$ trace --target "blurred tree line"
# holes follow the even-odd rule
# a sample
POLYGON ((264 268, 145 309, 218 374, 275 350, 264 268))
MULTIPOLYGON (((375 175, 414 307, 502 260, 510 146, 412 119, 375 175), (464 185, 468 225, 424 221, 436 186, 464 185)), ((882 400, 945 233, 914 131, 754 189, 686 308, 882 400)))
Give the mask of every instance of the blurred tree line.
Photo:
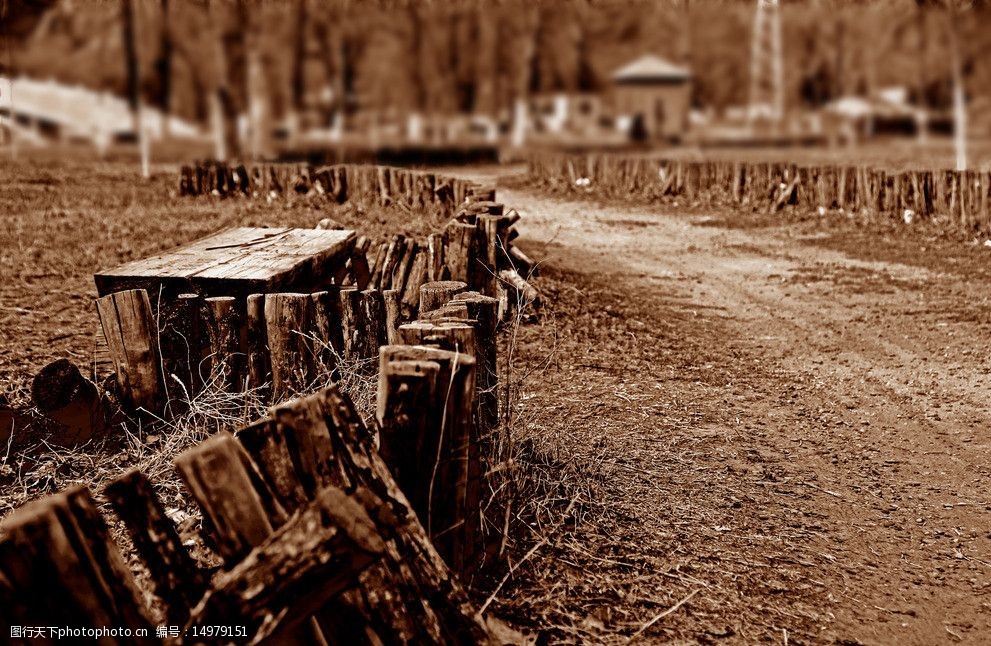
MULTIPOLYGON (((643 53, 655 53, 693 69, 693 105, 717 110, 746 103, 754 2, 747 0, 471 0, 122 0, 132 5, 140 94, 148 102, 187 119, 208 122, 214 96, 228 114, 247 112, 252 94, 261 94, 269 115, 318 114, 325 125, 337 114, 363 111, 507 114, 516 100, 536 93, 601 91, 613 70, 643 53)), ((917 103, 943 109, 952 103, 951 34, 944 5, 956 0, 783 0, 781 8, 784 41, 786 101, 789 107, 815 106, 847 94, 865 95, 886 86, 905 86, 917 103)), ((124 93, 127 88, 121 1, 88 2, 58 0, 40 12, 38 0, 7 0, 5 21, 24 30, 25 13, 33 16, 30 32, 18 36, 6 66, 25 74, 124 93)), ((991 96, 991 13, 986 2, 971 0, 958 21, 961 63, 966 88, 970 96, 991 96)))

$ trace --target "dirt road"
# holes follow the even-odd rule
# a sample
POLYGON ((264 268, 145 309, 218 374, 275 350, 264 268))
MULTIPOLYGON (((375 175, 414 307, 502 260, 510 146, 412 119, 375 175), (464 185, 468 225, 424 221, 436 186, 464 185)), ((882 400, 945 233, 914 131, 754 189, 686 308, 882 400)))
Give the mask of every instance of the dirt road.
POLYGON ((622 640, 643 628, 640 639, 722 643, 850 643, 887 644, 991 643, 991 403, 989 284, 948 268, 863 260, 878 255, 870 249, 845 253, 820 244, 825 234, 802 234, 793 228, 729 229, 706 217, 553 198, 520 189, 505 189, 499 199, 523 212, 521 246, 545 261, 557 311, 529 334, 529 343, 555 346, 554 359, 527 396, 533 433, 574 468, 596 472, 600 498, 573 532, 558 532, 510 593, 524 597, 529 621, 555 626, 554 636, 567 641, 622 640))

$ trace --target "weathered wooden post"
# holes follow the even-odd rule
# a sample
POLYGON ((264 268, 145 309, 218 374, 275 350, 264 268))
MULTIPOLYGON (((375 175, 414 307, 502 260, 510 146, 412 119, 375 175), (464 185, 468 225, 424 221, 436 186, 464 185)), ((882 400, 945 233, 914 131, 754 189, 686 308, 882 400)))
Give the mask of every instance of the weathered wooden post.
MULTIPOLYGON (((273 492, 257 473, 247 453, 229 433, 222 432, 179 455, 175 461, 175 465, 187 489, 203 512, 204 523, 211 539, 228 570, 234 569, 271 536, 276 528, 284 525, 288 516, 273 492)), ((312 622, 306 626, 296 625, 280 635, 287 644, 309 644, 323 638, 319 628, 312 622)), ((213 603, 213 613, 251 614, 242 609, 218 607, 221 599, 212 593, 206 603, 213 603)))
MULTIPOLYGON (((470 448, 479 441, 474 423, 475 359, 464 353, 411 345, 407 346, 384 346, 380 351, 380 373, 389 374, 388 364, 395 361, 421 361, 432 362, 438 365, 434 404, 425 412, 427 416, 423 455, 431 457, 426 470, 430 480, 420 483, 418 497, 427 506, 417 510, 435 544, 455 572, 465 574, 474 567, 480 518, 480 500, 469 498, 471 474, 479 472, 478 454, 470 448)), ((380 383, 380 387, 388 387, 388 380, 380 383)), ((380 396, 389 401, 389 393, 380 396)))
POLYGON ((386 312, 382 292, 376 289, 371 289, 361 292, 362 313, 364 322, 361 355, 361 359, 373 359, 377 357, 379 347, 387 343, 386 312))
POLYGON ((304 391, 314 377, 315 369, 312 343, 309 337, 312 333, 313 325, 313 314, 312 301, 309 294, 285 293, 266 294, 265 305, 266 330, 270 355, 273 384, 273 397, 276 402, 294 393, 304 391))
POLYGON ((453 280, 451 281, 437 281, 424 283, 420 288, 420 303, 419 310, 421 314, 437 309, 441 307, 450 301, 458 294, 467 289, 467 284, 462 281, 453 280))
POLYGON ((246 339, 248 388, 259 392, 263 401, 268 399, 271 374, 271 364, 267 336, 267 321, 265 317, 265 294, 253 294, 248 296, 246 302, 247 310, 246 339))
POLYGON ((384 290, 383 295, 385 314, 386 342, 391 345, 399 343, 398 330, 402 316, 401 315, 401 293, 397 290, 384 290))
POLYGON ((445 227, 445 264, 450 276, 451 280, 464 282, 470 286, 477 284, 479 271, 474 267, 475 261, 479 254, 479 233, 477 227, 473 224, 466 224, 453 220, 445 227))
POLYGON ((167 395, 164 383, 158 331, 146 290, 126 290, 97 299, 97 309, 115 371, 123 402, 135 409, 142 409, 155 415, 163 414, 167 395))
POLYGON ((338 293, 340 306, 342 338, 342 355, 346 361, 351 362, 360 359, 364 345, 364 311, 361 294, 356 288, 344 288, 338 293))
POLYGON ((205 380, 199 373, 204 362, 208 365, 209 347, 208 331, 204 319, 203 302, 200 296, 194 293, 181 293, 164 312, 165 323, 161 335, 161 349, 167 389, 173 414, 182 408, 183 404, 193 399, 200 391, 205 380))
POLYGON ((323 291, 315 292, 310 295, 313 309, 313 347, 316 366, 318 372, 328 371, 333 372, 337 366, 337 360, 343 341, 340 322, 338 289, 334 287, 333 291, 323 291))
POLYGON ((3 587, 10 591, 4 609, 12 624, 23 626, 87 627, 107 626, 147 632, 147 637, 118 637, 113 643, 124 644, 159 643, 140 592, 118 548, 110 539, 108 528, 96 509, 88 488, 77 486, 64 492, 34 501, 17 510, 3 522, 4 538, 0 543, 0 569, 3 573, 3 587))
POLYGON ((499 300, 473 292, 463 292, 455 297, 448 305, 463 306, 467 313, 466 318, 473 324, 475 345, 472 352, 476 359, 476 378, 479 394, 479 414, 478 418, 482 437, 486 437, 490 432, 498 426, 499 419, 498 410, 498 391, 497 342, 496 333, 499 321, 498 314, 499 300))
POLYGON ((157 595, 165 605, 167 619, 178 624, 184 624, 191 608, 195 607, 206 589, 208 580, 187 552, 173 523, 167 516, 148 478, 135 468, 109 483, 104 490, 105 495, 125 525, 135 547, 148 569, 157 595))
POLYGON ((402 306, 405 313, 409 318, 413 318, 418 311, 420 298, 420 288, 426 279, 427 269, 427 252, 423 248, 417 251, 414 259, 411 264, 402 293, 402 306))
POLYGON ((427 270, 425 281, 430 282, 445 280, 448 276, 445 275, 445 269, 444 238, 443 234, 435 233, 427 236, 427 263, 426 261, 427 270))
POLYGON ((246 302, 229 296, 205 298, 205 303, 208 314, 208 332, 213 369, 211 378, 219 389, 229 392, 242 392, 245 385, 245 355, 242 351, 242 340, 245 336, 246 324, 246 302))

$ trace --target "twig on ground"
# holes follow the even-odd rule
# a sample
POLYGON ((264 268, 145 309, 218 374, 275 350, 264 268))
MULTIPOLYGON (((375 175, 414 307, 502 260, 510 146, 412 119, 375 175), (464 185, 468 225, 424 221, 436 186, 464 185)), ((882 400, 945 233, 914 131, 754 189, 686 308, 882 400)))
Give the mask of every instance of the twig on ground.
POLYGON ((652 626, 666 616, 678 610, 683 605, 696 595, 702 589, 699 588, 694 590, 672 606, 655 616, 645 624, 627 640, 627 644, 631 643, 652 626))

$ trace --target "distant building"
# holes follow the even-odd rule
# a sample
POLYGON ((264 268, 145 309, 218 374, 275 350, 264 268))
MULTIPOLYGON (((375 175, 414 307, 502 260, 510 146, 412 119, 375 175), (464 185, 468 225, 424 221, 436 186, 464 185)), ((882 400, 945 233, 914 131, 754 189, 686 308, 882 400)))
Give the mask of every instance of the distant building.
POLYGON ((691 71, 655 55, 645 55, 616 70, 612 75, 611 103, 615 114, 629 116, 634 128, 641 127, 647 139, 679 139, 687 129, 691 90, 691 71))

